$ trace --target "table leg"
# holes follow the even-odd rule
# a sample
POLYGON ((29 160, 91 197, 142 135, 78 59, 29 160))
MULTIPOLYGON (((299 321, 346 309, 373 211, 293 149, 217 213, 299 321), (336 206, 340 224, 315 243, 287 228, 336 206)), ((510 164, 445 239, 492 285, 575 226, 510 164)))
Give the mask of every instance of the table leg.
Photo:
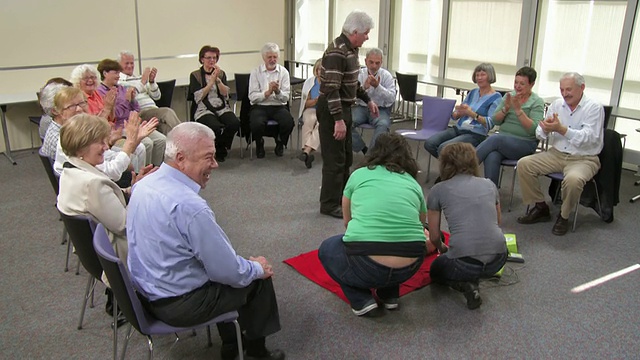
POLYGON ((5 155, 13 165, 17 164, 15 160, 13 158, 11 152, 9 137, 7 129, 6 120, 6 114, 7 106, 5 105, 0 105, 0 114, 1 118, 0 119, 2 127, 5 145, 5 149, 4 153, 5 155))

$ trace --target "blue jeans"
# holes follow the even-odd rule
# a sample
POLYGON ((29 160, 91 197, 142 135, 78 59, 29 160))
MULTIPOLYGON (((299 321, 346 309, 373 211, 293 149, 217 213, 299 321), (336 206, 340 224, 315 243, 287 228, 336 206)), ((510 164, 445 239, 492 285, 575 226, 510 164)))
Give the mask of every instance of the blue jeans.
POLYGON ((326 239, 319 248, 319 259, 330 277, 338 283, 354 309, 360 309, 373 299, 371 289, 376 288, 379 299, 398 299, 400 284, 412 277, 421 267, 424 257, 420 257, 416 262, 409 266, 401 268, 390 268, 373 261, 367 256, 351 256, 346 254, 346 248, 342 240, 343 233, 326 239))
POLYGON ((490 136, 478 146, 476 150, 478 158, 480 164, 484 163, 484 177, 490 179, 497 187, 498 185, 502 159, 518 160, 523 157, 534 153, 538 143, 537 140, 525 140, 512 136, 500 134, 495 134, 490 136))
POLYGON ((454 126, 436 134, 427 139, 424 144, 424 148, 433 156, 437 158, 444 147, 448 144, 459 142, 469 143, 476 148, 486 137, 485 135, 481 135, 467 130, 461 130, 454 126))
POLYGON ((391 107, 379 107, 379 115, 377 118, 373 118, 368 108, 363 106, 354 106, 352 109, 352 148, 354 152, 360 152, 366 146, 359 132, 356 131, 358 126, 362 124, 368 123, 375 126, 373 137, 368 148, 373 148, 373 147, 378 136, 383 133, 388 132, 391 124, 390 116, 391 112, 391 107))
POLYGON ((483 264, 477 260, 466 258, 449 258, 445 254, 437 257, 432 264, 430 268, 430 276, 434 282, 446 284, 457 281, 477 283, 480 278, 486 278, 491 277, 499 271, 505 264, 507 257, 507 252, 500 254, 496 254, 496 258, 487 264, 483 264))

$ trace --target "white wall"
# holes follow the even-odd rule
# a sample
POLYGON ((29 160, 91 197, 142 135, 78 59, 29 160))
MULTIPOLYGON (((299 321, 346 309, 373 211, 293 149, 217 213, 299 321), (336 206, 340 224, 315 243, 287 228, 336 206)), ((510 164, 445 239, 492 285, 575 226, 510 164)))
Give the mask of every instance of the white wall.
MULTIPOLYGON (((59 76, 68 78, 76 63, 96 63, 105 58, 115 58, 119 51, 126 49, 137 55, 138 45, 136 33, 135 2, 131 0, 114 0, 106 2, 74 0, 43 1, 39 0, 4 0, 0 17, 0 41, 4 50, 0 59, 0 99, 8 94, 37 92, 49 78, 59 76)), ((285 2, 281 0, 251 0, 237 1, 215 0, 138 0, 138 8, 140 31, 140 51, 143 67, 154 66, 158 68, 158 80, 178 79, 183 82, 188 81, 189 73, 200 66, 197 57, 190 57, 206 44, 219 47, 221 51, 220 65, 231 79, 236 72, 247 73, 261 62, 259 52, 264 42, 277 42, 283 50, 288 45, 285 41, 285 2)), ((36 102, 8 105, 6 116, 11 150, 31 148, 30 131, 37 145, 40 141, 35 128, 30 125, 27 116, 41 114, 36 102)), ((185 92, 176 88, 173 107, 182 119, 186 119, 185 106, 179 97, 185 92)), ((0 152, 5 150, 4 140, 0 137, 0 152)))

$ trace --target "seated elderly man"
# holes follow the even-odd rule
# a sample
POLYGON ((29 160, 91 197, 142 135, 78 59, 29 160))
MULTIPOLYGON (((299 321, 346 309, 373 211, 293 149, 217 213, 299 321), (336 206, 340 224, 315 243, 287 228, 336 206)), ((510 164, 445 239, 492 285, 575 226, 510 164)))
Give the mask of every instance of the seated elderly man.
POLYGON ((161 96, 160 90, 156 82, 157 68, 145 68, 141 76, 134 75, 134 70, 135 66, 133 54, 127 51, 123 51, 118 54, 118 61, 122 68, 118 83, 127 87, 132 87, 136 89, 137 93, 135 98, 139 105, 140 109, 139 114, 143 120, 148 120, 156 116, 159 121, 158 129, 161 133, 166 134, 174 127, 181 122, 172 108, 168 107, 164 107, 160 108, 156 105, 154 100, 159 100, 161 96))
MULTIPOLYGON (((100 74, 102 82, 98 87, 96 91, 104 98, 111 89, 116 89, 116 94, 113 112, 116 128, 123 128, 124 122, 128 118, 131 111, 139 112, 140 107, 135 98, 137 91, 134 87, 126 88, 118 83, 120 72, 122 68, 119 63, 111 59, 104 59, 98 65, 97 69, 100 74)), ((146 164, 152 164, 156 166, 160 166, 164 155, 166 136, 155 129, 149 136, 142 141, 146 151, 146 164)))
POLYGON ((561 172, 565 175, 561 185, 562 193, 562 207, 551 233, 563 236, 568 230, 568 217, 579 200, 586 182, 593 178, 600 168, 599 154, 603 147, 603 136, 604 110, 602 105, 584 95, 585 83, 583 76, 574 72, 563 74, 560 80, 560 90, 562 97, 552 103, 547 112, 547 118, 539 123, 536 129, 536 134, 539 139, 548 140, 550 149, 547 151, 521 158, 518 162, 518 175, 524 203, 535 204, 525 216, 520 217, 516 220, 522 225, 551 220, 549 207, 545 202, 538 180, 539 176, 555 172, 561 172))
POLYGON ((290 92, 290 79, 288 70, 277 63, 280 50, 278 45, 274 43, 268 43, 263 46, 261 52, 264 63, 252 71, 250 75, 249 96, 252 107, 250 115, 250 127, 253 140, 255 140, 257 149, 256 153, 258 158, 264 158, 265 154, 263 136, 265 135, 267 120, 275 120, 278 124, 278 133, 276 137, 275 155, 279 157, 283 156, 284 147, 288 142, 289 137, 294 127, 294 120, 287 106, 290 92))
MULTIPOLYGON (((129 243, 128 266, 134 282, 144 297, 143 305, 157 318, 173 326, 190 326, 201 323, 227 312, 238 310, 240 327, 245 331, 246 359, 284 359, 285 355, 281 350, 269 351, 265 345, 265 337, 280 330, 278 306, 272 281, 273 269, 263 256, 245 258, 237 255, 225 233, 217 223, 214 212, 198 193, 206 186, 212 170, 216 168, 214 134, 210 128, 197 122, 187 122, 178 125, 168 134, 165 162, 158 170, 138 183, 130 199, 127 216, 127 235, 129 243)), ((223 344, 221 353, 223 359, 234 359, 238 354, 234 324, 220 323, 218 327, 223 344)))
POLYGON ((370 112, 367 104, 360 99, 356 99, 356 106, 352 108, 352 147, 354 152, 362 151, 365 155, 368 149, 357 129, 357 127, 363 124, 370 124, 375 126, 374 133, 369 145, 369 148, 373 147, 378 136, 381 134, 389 131, 391 120, 390 121, 391 112, 396 96, 396 88, 395 81, 391 73, 382 67, 382 50, 375 48, 371 48, 366 54, 365 60, 366 68, 361 68, 358 76, 358 80, 371 99, 378 107, 379 112, 376 117, 370 112))

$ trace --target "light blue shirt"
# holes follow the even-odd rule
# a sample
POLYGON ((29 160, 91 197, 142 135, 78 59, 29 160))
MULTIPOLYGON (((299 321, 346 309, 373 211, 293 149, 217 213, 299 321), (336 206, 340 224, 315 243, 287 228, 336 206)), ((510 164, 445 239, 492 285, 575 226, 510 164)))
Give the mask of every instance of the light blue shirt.
POLYGON ((134 283, 150 301, 181 295, 198 288, 210 281, 228 285, 237 288, 246 287, 253 281, 263 276, 262 266, 257 262, 247 260, 236 254, 225 233, 216 222, 215 215, 204 199, 198 193, 201 187, 186 175, 165 163, 154 173, 146 177, 134 186, 127 213, 127 235, 129 247, 128 266, 134 283))

